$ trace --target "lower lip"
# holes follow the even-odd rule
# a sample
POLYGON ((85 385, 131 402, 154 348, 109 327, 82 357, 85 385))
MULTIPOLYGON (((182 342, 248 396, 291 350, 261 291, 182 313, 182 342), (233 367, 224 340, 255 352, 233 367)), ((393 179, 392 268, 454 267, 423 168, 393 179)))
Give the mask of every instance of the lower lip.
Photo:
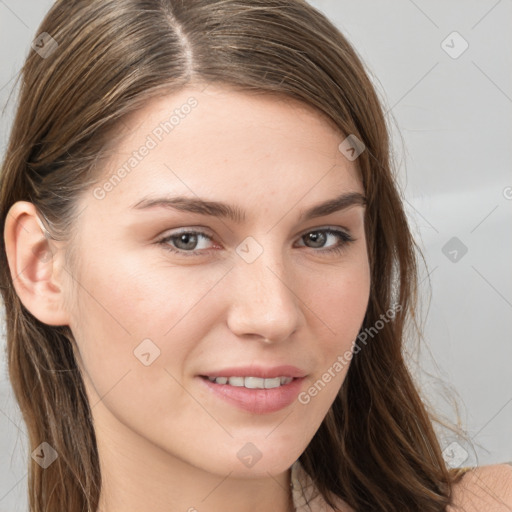
POLYGON ((266 389, 250 389, 243 387, 233 386, 226 384, 217 384, 204 377, 199 377, 202 382, 214 393, 221 398, 235 406, 241 409, 252 413, 259 414, 270 413, 278 411, 292 404, 296 399, 298 395, 302 384, 303 378, 294 378, 292 382, 276 388, 266 389))

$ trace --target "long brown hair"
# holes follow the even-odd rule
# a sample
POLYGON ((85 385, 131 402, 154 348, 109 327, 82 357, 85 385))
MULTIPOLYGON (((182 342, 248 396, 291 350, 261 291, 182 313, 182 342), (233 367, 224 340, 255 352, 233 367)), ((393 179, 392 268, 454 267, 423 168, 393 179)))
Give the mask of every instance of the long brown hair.
MULTIPOLYGON (((10 207, 19 200, 32 201, 52 238, 68 242, 68 266, 73 270, 72 233, 78 196, 89 191, 114 140, 110 138, 125 115, 143 107, 149 98, 176 91, 191 83, 227 84, 247 92, 286 95, 310 105, 327 116, 344 134, 356 136, 366 147, 356 160, 367 199, 365 224, 371 273, 371 295, 362 330, 372 328, 396 303, 402 307, 354 357, 341 390, 320 427, 299 460, 328 503, 337 495, 358 511, 442 511, 450 501, 451 485, 458 476, 447 469, 427 410, 402 358, 407 319, 414 318, 417 295, 417 248, 410 232, 393 171, 388 131, 383 110, 362 61, 347 40, 326 17, 303 0, 59 0, 52 7, 37 31, 49 34, 56 43, 46 38, 46 52, 31 50, 21 71, 22 80, 16 115, 1 172, 0 217, 3 227, 10 207)), ((29 499, 31 512, 58 510, 96 512, 101 486, 98 454, 89 405, 74 355, 74 339, 69 326, 49 326, 37 320, 23 305, 14 289, 2 238, 0 283, 6 310, 9 377, 27 426, 32 450, 46 440, 60 455, 45 471, 32 461, 29 471, 29 499)))

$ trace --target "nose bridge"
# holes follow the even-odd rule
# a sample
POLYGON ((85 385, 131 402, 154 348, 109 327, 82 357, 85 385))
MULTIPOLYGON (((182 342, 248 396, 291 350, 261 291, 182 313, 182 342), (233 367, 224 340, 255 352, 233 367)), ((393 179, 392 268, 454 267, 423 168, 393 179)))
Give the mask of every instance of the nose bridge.
POLYGON ((232 276, 235 288, 228 321, 230 327, 233 332, 240 336, 249 334, 262 336, 270 341, 277 341, 291 335, 297 327, 300 315, 299 301, 293 292, 293 288, 285 259, 281 247, 271 243, 271 237, 267 237, 265 243, 260 243, 253 238, 249 237, 238 246, 236 251, 238 256, 232 276))

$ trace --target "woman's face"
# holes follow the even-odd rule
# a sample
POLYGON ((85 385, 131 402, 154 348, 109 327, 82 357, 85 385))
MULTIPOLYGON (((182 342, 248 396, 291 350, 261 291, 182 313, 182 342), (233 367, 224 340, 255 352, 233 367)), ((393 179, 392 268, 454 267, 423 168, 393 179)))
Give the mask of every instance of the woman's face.
POLYGON ((364 193, 354 162, 349 160, 337 149, 344 138, 322 116, 298 103, 276 97, 251 95, 211 86, 202 91, 193 87, 151 102, 124 123, 125 134, 101 180, 81 200, 76 236, 79 259, 68 288, 76 293, 71 300, 70 326, 75 336, 100 448, 103 440, 144 453, 157 452, 161 460, 178 461, 218 474, 263 475, 285 471, 302 453, 320 425, 341 386, 348 369, 346 356, 359 332, 368 303, 370 280, 364 225, 364 208, 356 197, 364 193), (349 199, 329 209, 328 204, 349 193, 349 199))

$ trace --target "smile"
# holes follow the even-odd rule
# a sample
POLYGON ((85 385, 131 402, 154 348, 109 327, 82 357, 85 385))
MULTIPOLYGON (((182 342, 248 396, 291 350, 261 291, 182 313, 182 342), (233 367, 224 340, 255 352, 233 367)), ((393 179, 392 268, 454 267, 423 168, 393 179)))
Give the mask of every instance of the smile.
POLYGON ((291 377, 282 376, 273 378, 263 378, 251 376, 244 377, 238 376, 234 376, 232 377, 207 377, 209 381, 217 384, 234 386, 237 387, 244 387, 250 389, 270 389, 279 387, 290 383, 294 379, 291 377))

